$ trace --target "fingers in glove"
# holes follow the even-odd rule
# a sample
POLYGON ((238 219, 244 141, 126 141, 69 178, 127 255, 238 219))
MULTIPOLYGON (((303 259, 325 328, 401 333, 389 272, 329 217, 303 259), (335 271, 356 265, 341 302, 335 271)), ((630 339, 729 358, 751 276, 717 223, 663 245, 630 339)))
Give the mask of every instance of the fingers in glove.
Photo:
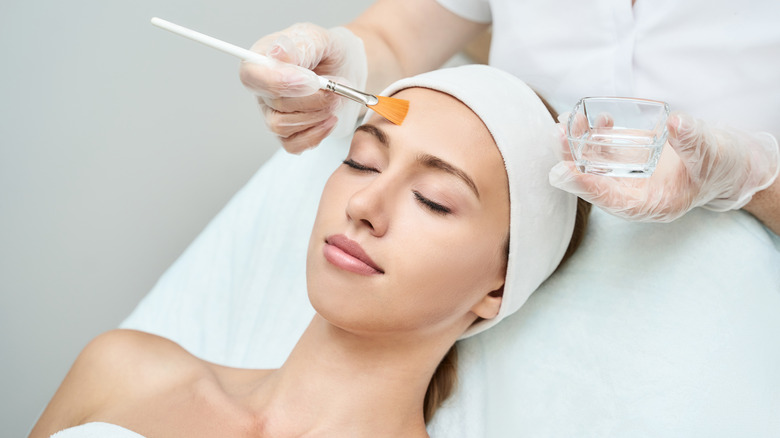
POLYGON ((300 97, 260 97, 261 103, 277 111, 288 113, 295 112, 310 112, 323 110, 327 110, 334 112, 338 110, 344 102, 344 98, 328 91, 321 90, 311 95, 300 97))
POLYGON ((603 210, 615 216, 636 221, 669 222, 681 216, 687 209, 688 198, 674 196, 666 190, 665 186, 649 179, 641 178, 616 178, 600 175, 583 174, 578 171, 573 162, 562 162, 553 167, 549 174, 549 180, 551 185, 573 194, 597 206, 603 210))
POLYGON ((566 112, 558 115, 558 123, 555 125, 558 131, 560 148, 557 152, 558 157, 565 161, 573 161, 574 159, 571 152, 571 148, 568 140, 566 124, 567 124, 570 112, 566 112))
POLYGON ((597 116, 595 123, 595 128, 614 128, 614 118, 608 113, 602 113, 597 116))
POLYGON ((295 65, 278 62, 271 67, 246 61, 242 61, 240 69, 240 78, 245 87, 258 96, 275 98, 282 97, 295 97, 306 96, 314 94, 320 89, 318 76, 311 71, 295 65))
POLYGON ((620 180, 608 176, 586 174, 579 172, 573 162, 562 162, 555 165, 549 173, 549 181, 551 185, 578 196, 587 201, 606 208, 620 207, 616 204, 623 204, 624 198, 628 199, 632 204, 640 194, 638 189, 630 186, 624 186, 620 180))
POLYGON ((668 136, 668 142, 674 150, 689 173, 690 178, 696 182, 706 180, 711 173, 716 161, 718 149, 716 142, 707 140, 706 130, 702 128, 697 120, 685 114, 675 113, 669 117, 667 122, 668 136))
POLYGON ((299 154, 306 150, 316 146, 331 132, 338 122, 337 118, 334 116, 327 119, 323 122, 314 126, 286 137, 279 137, 280 141, 287 152, 295 154, 299 154))
POLYGON ((261 106, 263 111, 266 123, 270 130, 279 136, 284 138, 289 137, 299 132, 306 130, 324 122, 333 116, 333 112, 326 109, 308 112, 280 112, 266 106, 261 106))
POLYGON ((559 119, 560 121, 563 116, 567 117, 561 121, 566 126, 566 130, 567 134, 574 138, 578 138, 586 134, 589 128, 588 121, 584 114, 580 113, 575 114, 574 119, 570 121, 569 119, 571 118, 570 113, 564 113, 559 119))
MULTIPOLYGON (((558 116, 559 124, 559 128, 562 134, 561 148, 561 153, 565 161, 574 161, 570 145, 568 141, 567 133, 570 129, 572 138, 581 138, 585 136, 594 129, 611 129, 614 125, 614 119, 610 114, 606 113, 599 114, 596 118, 595 123, 592 127, 584 114, 580 113, 575 114, 574 119, 569 123, 571 113, 567 112, 558 116)), ((620 157, 614 155, 620 151, 618 149, 608 148, 591 148, 587 151, 589 159, 597 161, 609 162, 614 161, 621 161, 620 157)))

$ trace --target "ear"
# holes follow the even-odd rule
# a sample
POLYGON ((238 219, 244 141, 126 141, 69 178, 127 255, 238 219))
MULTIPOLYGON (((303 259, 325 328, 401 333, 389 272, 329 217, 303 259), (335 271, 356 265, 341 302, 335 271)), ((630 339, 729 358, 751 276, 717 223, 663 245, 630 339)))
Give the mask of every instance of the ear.
POLYGON ((503 283, 499 288, 487 294, 471 308, 471 312, 475 314, 480 318, 485 319, 493 319, 498 313, 501 305, 503 294, 503 283))

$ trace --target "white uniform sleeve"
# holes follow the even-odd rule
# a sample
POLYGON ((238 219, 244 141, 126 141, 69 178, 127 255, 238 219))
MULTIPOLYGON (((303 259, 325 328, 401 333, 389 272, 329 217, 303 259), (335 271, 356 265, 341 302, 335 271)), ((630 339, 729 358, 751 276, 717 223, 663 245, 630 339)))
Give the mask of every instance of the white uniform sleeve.
POLYGON ((484 23, 491 23, 492 19, 490 5, 488 0, 437 0, 438 3, 448 10, 464 18, 475 22, 484 23))

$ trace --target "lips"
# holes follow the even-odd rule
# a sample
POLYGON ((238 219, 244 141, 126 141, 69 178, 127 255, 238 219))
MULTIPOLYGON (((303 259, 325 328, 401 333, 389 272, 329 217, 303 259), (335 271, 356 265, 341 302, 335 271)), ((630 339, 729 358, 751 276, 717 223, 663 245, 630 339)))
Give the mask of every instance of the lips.
POLYGON ((323 249, 323 253, 326 259, 332 264, 342 269, 363 275, 369 275, 384 274, 384 271, 371 259, 357 242, 350 239, 344 235, 339 234, 327 237, 325 242, 326 244, 323 249))

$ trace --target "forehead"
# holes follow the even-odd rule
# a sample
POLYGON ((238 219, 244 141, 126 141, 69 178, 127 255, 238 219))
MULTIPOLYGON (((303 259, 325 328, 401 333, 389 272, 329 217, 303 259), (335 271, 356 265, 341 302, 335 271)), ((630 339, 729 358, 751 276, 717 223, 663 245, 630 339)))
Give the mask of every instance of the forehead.
POLYGON ((405 153, 433 155, 462 169, 474 179, 480 191, 487 190, 496 190, 496 186, 506 186, 506 174, 503 159, 488 129, 479 117, 467 106, 457 99, 445 93, 425 88, 416 87, 402 90, 392 96, 410 101, 408 114, 401 125, 394 125, 375 114, 367 122, 380 128, 388 137, 391 153, 395 150, 401 150, 405 153))
MULTIPOLYGON (((435 149, 448 153, 464 152, 469 155, 485 153, 497 149, 492 137, 481 119, 467 106, 457 99, 443 92, 419 87, 402 89, 392 97, 408 100, 410 104, 406 118, 400 126, 393 125, 374 113, 370 118, 369 123, 379 126, 392 137, 402 138, 414 146, 435 149)), ((437 152, 428 150, 423 152, 432 153, 437 152)))
POLYGON ((456 120, 471 126, 481 125, 484 129, 484 125, 477 115, 466 105, 456 98, 443 92, 426 88, 416 87, 401 90, 393 95, 393 97, 410 101, 410 107, 407 116, 417 120, 423 119, 431 126, 437 126, 437 122, 446 122, 456 120))

